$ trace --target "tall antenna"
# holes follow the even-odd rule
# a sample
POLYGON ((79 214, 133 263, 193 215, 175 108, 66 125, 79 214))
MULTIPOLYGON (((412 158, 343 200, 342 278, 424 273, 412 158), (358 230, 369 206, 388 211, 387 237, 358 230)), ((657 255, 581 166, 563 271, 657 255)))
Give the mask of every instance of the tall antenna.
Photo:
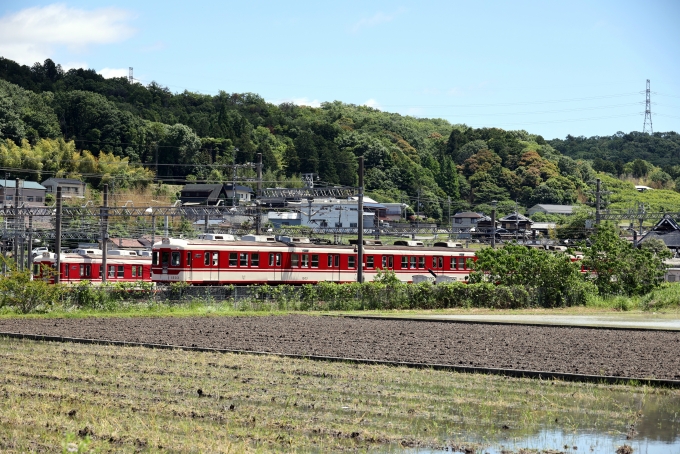
POLYGON ((134 80, 133 75, 133 67, 129 67, 129 73, 128 80, 130 84, 132 84, 134 80))
POLYGON ((651 80, 647 79, 646 84, 646 100, 645 115, 643 129, 643 133, 650 132, 648 133, 653 134, 652 120, 651 113, 650 89, 650 81, 651 80), (649 123, 649 131, 647 126, 649 123))

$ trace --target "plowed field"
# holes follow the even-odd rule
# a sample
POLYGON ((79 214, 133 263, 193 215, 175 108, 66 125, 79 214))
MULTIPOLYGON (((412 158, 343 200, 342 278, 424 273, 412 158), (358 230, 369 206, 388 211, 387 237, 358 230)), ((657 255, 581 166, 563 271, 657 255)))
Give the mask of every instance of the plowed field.
POLYGON ((498 325, 425 321, 358 319, 296 315, 289 316, 156 318, 14 319, 0 320, 0 332, 120 341, 304 355, 312 355, 379 360, 578 374, 680 380, 680 332, 646 331, 539 326, 498 325))

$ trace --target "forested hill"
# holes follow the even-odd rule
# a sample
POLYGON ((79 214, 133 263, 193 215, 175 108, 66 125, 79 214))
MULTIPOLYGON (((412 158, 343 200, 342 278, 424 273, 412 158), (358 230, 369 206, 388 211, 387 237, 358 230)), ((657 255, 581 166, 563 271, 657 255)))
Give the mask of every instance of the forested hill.
MULTIPOLYGON (((109 163, 128 161, 158 173, 157 178, 167 181, 225 181, 224 169, 214 165, 252 162, 262 152, 267 186, 299 184, 299 173, 317 173, 321 183, 357 185, 357 156, 364 155, 366 167, 366 189, 380 201, 414 201, 419 194, 424 215, 438 220, 447 215, 449 199, 453 210, 473 208, 488 212, 491 200, 500 201, 501 212, 510 210, 516 202, 527 207, 535 203, 572 203, 586 200, 596 175, 588 159, 601 156, 571 144, 601 140, 579 138, 547 142, 542 137, 523 131, 507 131, 495 128, 475 129, 438 119, 420 119, 336 101, 314 108, 290 104, 272 105, 256 94, 220 93, 214 96, 190 92, 174 93, 154 82, 146 86, 121 78, 105 79, 93 70, 73 69, 65 72, 51 60, 28 67, 0 57, 0 166, 4 169, 34 169, 25 176, 36 180, 56 173, 82 176, 95 185, 103 181, 99 172, 115 167, 109 163), (71 154, 76 158, 54 158, 71 154)), ((652 157, 660 149, 670 157, 663 164, 679 164, 677 133, 640 137, 653 142, 646 148, 652 157)), ((631 169, 635 155, 624 155, 621 170, 631 169)), ((131 172, 143 181, 149 181, 149 172, 131 172)), ((614 162, 617 156, 601 154, 602 158, 614 162)), ((647 163, 646 172, 662 171, 647 163)), ((680 175, 666 175, 668 182, 680 175)), ((134 178, 127 178, 127 184, 134 184, 134 178)))

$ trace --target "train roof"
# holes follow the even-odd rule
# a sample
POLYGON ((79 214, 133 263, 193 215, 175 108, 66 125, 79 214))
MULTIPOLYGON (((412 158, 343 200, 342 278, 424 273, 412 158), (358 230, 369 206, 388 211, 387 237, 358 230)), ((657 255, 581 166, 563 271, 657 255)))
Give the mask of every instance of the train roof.
MULTIPOLYGON (((331 245, 325 244, 303 243, 266 242, 248 241, 220 242, 201 240, 171 239, 165 239, 164 242, 154 244, 154 249, 165 247, 194 250, 228 250, 239 251, 243 249, 259 249, 260 251, 283 250, 294 250, 302 252, 313 251, 353 250, 357 245, 331 245)), ((363 245, 364 251, 378 252, 399 251, 413 253, 417 254, 438 252, 443 253, 469 253, 474 254, 475 250, 466 248, 444 247, 440 246, 436 247, 410 246, 400 245, 363 245)))
MULTIPOLYGON (((67 253, 62 253, 60 256, 60 262, 65 263, 101 263, 102 259, 102 255, 67 253)), ((107 257, 107 264, 115 265, 122 264, 131 264, 142 265, 151 263, 151 256, 121 256, 115 255, 107 257)), ((34 263, 43 263, 41 262, 52 263, 55 261, 55 254, 51 253, 48 256, 46 255, 35 257, 34 263)))

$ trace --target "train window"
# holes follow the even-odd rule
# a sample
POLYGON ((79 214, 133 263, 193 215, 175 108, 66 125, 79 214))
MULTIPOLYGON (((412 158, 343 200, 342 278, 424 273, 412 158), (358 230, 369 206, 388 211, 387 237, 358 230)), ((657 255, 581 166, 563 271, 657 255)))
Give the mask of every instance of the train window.
POLYGON ((282 256, 281 253, 277 253, 276 256, 276 266, 281 266, 281 260, 282 256))
POLYGON ((180 252, 178 251, 173 251, 171 257, 171 266, 179 266, 180 264, 180 252))
POLYGON ((271 253, 269 255, 269 265, 270 267, 274 266, 274 255, 275 254, 271 253))
POLYGON ((64 273, 65 277, 69 278, 69 264, 66 264, 64 268, 64 273))
POLYGON ((401 268, 403 269, 407 269, 408 267, 408 257, 406 256, 402 256, 401 259, 401 268))
POLYGON ((236 267, 237 265, 237 253, 234 252, 229 254, 229 266, 232 267, 236 267))
POLYGON ((84 276, 84 264, 80 264, 80 271, 79 276, 82 277, 84 276))
POLYGON ((309 255, 307 254, 302 254, 301 257, 301 267, 305 267, 305 268, 309 266, 309 255))
POLYGON ((136 272, 137 268, 136 266, 132 266, 131 272, 131 276, 132 278, 136 278, 136 272))
POLYGON ((354 256, 348 256, 348 268, 355 268, 356 264, 356 257, 354 256))
POLYGON ((91 266, 90 264, 86 264, 85 267, 85 276, 90 277, 91 277, 91 266))
POLYGON ((418 260, 418 268, 425 268, 425 257, 419 257, 418 260))
POLYGON ((161 260, 162 266, 163 266, 167 267, 169 263, 170 257, 170 253, 167 251, 165 251, 161 253, 161 260))
POLYGON ((186 265, 189 267, 191 267, 192 261, 192 254, 191 252, 187 252, 186 261, 186 265))
POLYGON ((138 275, 141 279, 143 276, 143 268, 140 264, 140 266, 138 266, 138 275))
POLYGON ((333 266, 333 256, 329 254, 327 258, 328 268, 332 268, 333 266))
POLYGON ((205 266, 209 266, 210 264, 210 254, 209 252, 205 252, 204 255, 204 264, 205 266))
POLYGON ((314 268, 318 268, 319 266, 319 255, 315 254, 313 254, 311 260, 311 267, 314 268))
POLYGON ((251 256, 251 267, 259 267, 259 254, 257 253, 253 253, 251 256))
POLYGON ((416 267, 417 257, 413 256, 410 259, 410 267, 411 269, 415 269, 416 267))
POLYGON ((443 269, 443 257, 439 257, 437 258, 438 260, 438 267, 439 269, 443 269))
POLYGON ((451 270, 453 270, 457 269, 457 263, 456 258, 452 257, 450 259, 450 266, 451 270))
POLYGON ((387 256, 382 256, 382 269, 385 269, 387 266, 387 256))
POLYGON ((291 267, 298 267, 299 262, 299 258, 298 254, 293 253, 292 255, 291 253, 291 267))
POLYGON ((240 253, 239 256, 239 266, 242 267, 247 267, 248 265, 248 254, 246 253, 240 253))
POLYGON ((367 256, 366 259, 366 267, 369 268, 374 268, 374 256, 367 256))
POLYGON ((122 265, 118 265, 117 270, 117 277, 120 278, 124 278, 124 266, 122 265))
POLYGON ((213 267, 218 266, 218 260, 219 256, 218 252, 213 252, 212 255, 212 265, 213 267))
POLYGON ((388 268, 392 269, 394 267, 393 256, 388 256, 388 268))
POLYGON ((114 278, 115 276, 115 266, 111 265, 110 267, 109 265, 108 276, 110 278, 114 278))
POLYGON ((433 268, 437 268, 437 259, 436 257, 432 257, 432 263, 431 267, 433 268))
POLYGON ((153 251, 152 254, 152 265, 158 265, 158 253, 157 251, 153 251))
POLYGON ((34 264, 33 267, 33 272, 34 276, 39 276, 40 274, 40 265, 36 264, 34 264))
POLYGON ((340 257, 339 255, 335 255, 335 267, 339 267, 340 265, 340 257))

